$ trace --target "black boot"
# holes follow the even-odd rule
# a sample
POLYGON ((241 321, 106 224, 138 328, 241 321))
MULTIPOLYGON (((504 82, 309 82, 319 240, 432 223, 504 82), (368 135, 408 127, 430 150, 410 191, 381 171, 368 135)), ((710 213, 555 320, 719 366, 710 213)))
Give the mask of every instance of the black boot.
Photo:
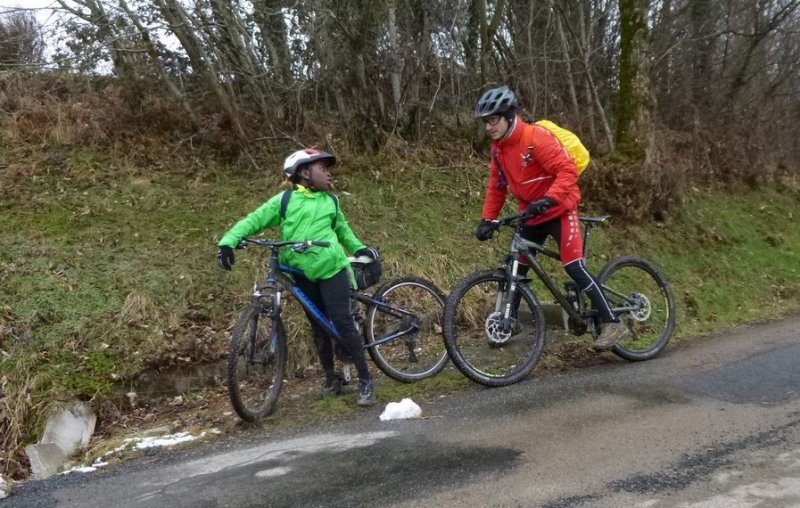
POLYGON ((332 374, 326 374, 326 379, 322 389, 322 396, 324 397, 338 395, 342 393, 342 389, 340 377, 336 373, 332 374))

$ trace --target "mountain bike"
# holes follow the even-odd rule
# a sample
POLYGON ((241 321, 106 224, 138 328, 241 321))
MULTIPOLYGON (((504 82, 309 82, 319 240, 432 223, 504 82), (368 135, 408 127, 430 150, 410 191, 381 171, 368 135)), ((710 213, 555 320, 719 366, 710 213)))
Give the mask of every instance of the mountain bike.
MULTIPOLYGON (((280 249, 290 248, 299 253, 313 254, 314 247, 326 248, 330 242, 306 241, 280 241, 246 238, 240 242, 240 246, 253 245, 271 250, 264 282, 255 284, 251 303, 244 309, 233 330, 228 360, 227 378, 230 400, 237 414, 246 422, 256 422, 272 412, 283 384, 288 352, 286 328, 281 315, 287 296, 291 295, 331 337, 341 337, 335 326, 294 282, 292 276, 299 271, 279 263, 280 249)), ((391 378, 404 382, 413 382, 433 376, 443 369, 448 359, 442 338, 441 319, 445 296, 431 281, 415 277, 400 277, 388 281, 370 294, 353 286, 350 297, 357 328, 361 330, 365 348, 378 368, 391 378)))
MULTIPOLYGON (((526 240, 520 234, 523 223, 531 217, 523 214, 506 217, 495 222, 496 230, 503 227, 514 228, 508 252, 499 268, 478 271, 463 278, 454 285, 446 301, 443 321, 446 350, 457 368, 472 381, 491 387, 506 386, 520 381, 532 371, 543 350, 545 337, 545 320, 541 303, 528 284, 532 279, 517 275, 521 258, 527 260, 531 271, 544 285, 564 312, 568 330, 578 336, 589 332, 595 340, 599 331, 596 322, 598 312, 587 307, 588 297, 572 282, 565 283, 563 291, 537 260, 537 253, 558 260, 560 254, 537 243, 526 240)), ((616 316, 624 322, 630 334, 611 349, 616 355, 630 361, 641 361, 653 358, 662 352, 673 334, 676 321, 674 299, 668 282, 651 263, 637 256, 623 256, 611 260, 600 272, 596 279, 616 316)), ((584 226, 584 258, 588 252, 589 235, 593 227, 606 223, 610 216, 584 217, 579 218, 584 226)))

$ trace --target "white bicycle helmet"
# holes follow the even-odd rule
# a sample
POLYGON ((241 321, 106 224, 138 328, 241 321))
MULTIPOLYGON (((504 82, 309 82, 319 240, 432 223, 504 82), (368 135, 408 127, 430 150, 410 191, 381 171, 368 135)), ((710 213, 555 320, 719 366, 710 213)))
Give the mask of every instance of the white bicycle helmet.
POLYGON ((489 116, 500 115, 506 116, 510 112, 518 108, 518 102, 514 93, 506 85, 501 87, 488 90, 482 95, 477 104, 474 113, 474 118, 483 118, 489 116))
POLYGON ((321 160, 328 162, 329 167, 334 165, 337 161, 336 157, 330 153, 310 147, 294 152, 285 159, 283 167, 283 172, 287 178, 292 178, 301 166, 321 160))

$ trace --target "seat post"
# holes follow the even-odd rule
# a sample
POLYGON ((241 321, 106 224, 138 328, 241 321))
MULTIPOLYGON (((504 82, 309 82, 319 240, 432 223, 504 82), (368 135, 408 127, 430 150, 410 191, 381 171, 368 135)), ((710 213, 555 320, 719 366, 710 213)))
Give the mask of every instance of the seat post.
POLYGON ((584 222, 584 226, 585 228, 584 232, 583 245, 583 256, 585 260, 588 253, 588 247, 590 232, 594 225, 590 222, 584 222))

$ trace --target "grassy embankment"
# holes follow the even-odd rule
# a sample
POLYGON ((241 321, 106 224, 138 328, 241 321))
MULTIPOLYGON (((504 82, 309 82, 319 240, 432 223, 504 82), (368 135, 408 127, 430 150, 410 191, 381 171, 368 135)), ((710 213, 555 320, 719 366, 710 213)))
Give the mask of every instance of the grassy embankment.
MULTIPOLYGON (((251 251, 240 253, 234 272, 227 274, 214 266, 215 241, 226 228, 278 190, 277 168, 268 168, 267 175, 196 163, 140 168, 121 160, 82 151, 59 154, 33 155, 0 170, 2 193, 0 234, 0 380, 5 453, 35 438, 36 418, 47 404, 71 395, 99 402, 116 388, 134 389, 137 374, 145 370, 215 360, 225 353, 229 329, 259 270, 260 257, 251 251)), ((663 223, 644 222, 631 227, 617 221, 592 236, 593 270, 616 254, 636 253, 657 263, 672 284, 678 308, 677 339, 798 311, 800 290, 800 194, 796 191, 759 190, 740 193, 692 191, 683 208, 663 223)), ((494 264, 506 245, 494 242, 479 244, 472 236, 480 208, 485 167, 482 163, 454 168, 406 166, 390 161, 357 160, 345 165, 337 180, 342 206, 354 230, 367 244, 381 247, 388 275, 415 274, 428 277, 445 289, 470 270, 494 264)), ((419 385, 380 384, 379 397, 386 400, 465 384, 454 374, 419 385)), ((310 346, 296 332, 291 354, 301 363, 310 356, 310 346)), ((339 411, 350 404, 320 401, 311 411, 339 411)), ((545 365, 557 365, 561 360, 544 358, 545 365)))

